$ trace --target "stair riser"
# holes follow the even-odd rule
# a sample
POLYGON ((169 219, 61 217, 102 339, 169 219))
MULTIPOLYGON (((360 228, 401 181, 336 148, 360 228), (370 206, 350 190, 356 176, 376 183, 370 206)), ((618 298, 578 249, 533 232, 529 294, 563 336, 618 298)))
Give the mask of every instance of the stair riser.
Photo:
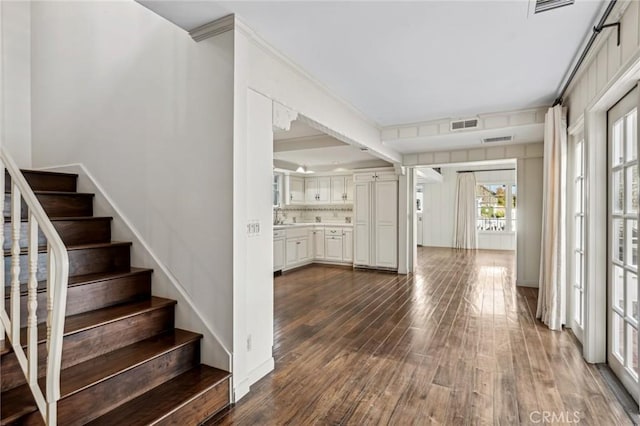
MULTIPOLYGON (((111 241, 111 220, 107 218, 101 218, 92 220, 75 220, 53 221, 52 224, 66 245, 75 245, 99 243, 105 243, 111 241)), ((12 243, 12 226, 10 222, 5 222, 4 227, 4 250, 10 250, 12 243)), ((25 222, 21 222, 20 233, 20 247, 27 247, 28 231, 28 224, 25 222)), ((39 229, 38 245, 42 246, 46 245, 46 239, 39 229)))
POLYGON ((226 407, 229 403, 229 379, 217 385, 184 406, 175 411, 168 416, 151 424, 154 426, 167 426, 180 424, 185 425, 193 425, 200 424, 203 420, 211 417, 226 407))
MULTIPOLYGON (((131 369, 96 385, 58 401, 58 424, 72 426, 85 424, 110 410, 163 383, 199 364, 199 356, 200 348, 199 341, 195 341, 131 369)), ((28 425, 31 417, 41 416, 36 411, 24 419, 28 425)))
MULTIPOLYGON (((80 217, 93 215, 93 196, 90 194, 37 194, 37 197, 42 206, 49 217, 80 217)), ((4 212, 5 217, 10 217, 10 195, 5 193, 4 212)), ((21 216, 24 220, 27 216, 27 209, 26 204, 22 201, 21 216)))
MULTIPOLYGON (((147 312, 64 337, 63 346, 62 369, 72 366, 98 356, 159 334, 174 328, 174 304, 163 308, 147 312)), ((14 353, 10 352, 4 355, 1 360, 2 366, 2 375, 1 388, 3 392, 25 383, 24 375, 19 366, 14 353)), ((38 350, 38 358, 40 362, 44 362, 46 355, 46 343, 40 343, 38 350)), ((41 377, 45 375, 45 366, 41 363, 39 373, 41 377)))
MULTIPOLYGON (((75 192, 77 189, 77 176, 73 175, 57 175, 37 173, 38 172, 23 171, 22 173, 30 187, 35 191, 54 191, 75 192)), ((5 172, 5 192, 11 192, 11 177, 5 172)))
MULTIPOLYGON (((93 248, 71 250, 68 252, 69 262, 69 276, 83 275, 87 274, 124 271, 130 269, 130 246, 126 245, 118 245, 93 248)), ((46 253, 40 253, 38 257, 38 265, 37 278, 39 281, 47 279, 47 258, 46 253)), ((27 262, 27 254, 20 255, 20 272, 19 276, 20 282, 27 282, 28 275, 27 262)), ((11 256, 5 256, 5 286, 10 285, 11 261, 11 256)))
MULTIPOLYGON (((94 282, 84 285, 70 286, 67 291, 67 298, 66 315, 70 316, 114 305, 143 299, 151 296, 151 271, 129 276, 108 280, 94 282)), ((37 315, 39 323, 46 321, 46 292, 41 290, 38 294, 38 304, 37 315)), ((26 327, 27 307, 27 294, 21 294, 21 327, 26 327)), ((8 296, 4 304, 9 312, 10 300, 8 296)))

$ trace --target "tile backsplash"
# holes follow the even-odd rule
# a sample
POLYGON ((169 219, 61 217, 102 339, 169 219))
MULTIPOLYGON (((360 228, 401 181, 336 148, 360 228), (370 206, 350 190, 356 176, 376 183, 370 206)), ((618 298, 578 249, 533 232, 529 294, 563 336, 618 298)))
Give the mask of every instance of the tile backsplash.
POLYGON ((282 220, 285 223, 316 223, 320 217, 320 223, 345 223, 352 220, 353 216, 353 207, 328 207, 324 208, 304 207, 285 207, 283 208, 274 209, 274 220, 277 209, 278 213, 278 219, 282 220))

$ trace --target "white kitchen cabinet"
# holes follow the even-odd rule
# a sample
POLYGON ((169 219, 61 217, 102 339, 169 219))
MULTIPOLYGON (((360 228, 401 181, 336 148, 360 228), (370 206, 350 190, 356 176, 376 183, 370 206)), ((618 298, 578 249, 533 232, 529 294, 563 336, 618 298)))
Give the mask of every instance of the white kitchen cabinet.
POLYGON ((374 213, 375 227, 374 231, 375 247, 375 266, 390 268, 397 268, 398 212, 398 182, 387 180, 386 181, 376 182, 373 184, 375 201, 374 208, 374 213))
POLYGON ((331 179, 331 204, 338 204, 353 203, 353 178, 350 176, 332 176, 331 179))
POLYGON ((326 204, 330 203, 331 181, 331 177, 325 176, 327 177, 311 177, 305 178, 305 199, 307 204, 326 204))
POLYGON ((352 204, 354 199, 353 193, 354 187, 354 183, 353 176, 346 176, 345 179, 345 201, 350 204, 352 204))
POLYGON ((342 234, 338 235, 333 235, 325 234, 325 257, 327 261, 343 262, 343 253, 342 240, 343 242, 342 234))
POLYGON ((309 242, 308 238, 300 238, 298 244, 298 262, 301 263, 305 263, 311 260, 310 252, 309 247, 309 242))
POLYGON ((304 264, 310 260, 309 252, 308 237, 303 237, 299 238, 286 238, 286 268, 288 268, 304 264))
POLYGON ((369 265, 372 263, 370 254, 371 250, 371 236, 372 232, 371 219, 371 184, 368 182, 358 182, 358 177, 354 186, 354 263, 357 265, 369 265))
POLYGON ((353 231, 350 229, 346 230, 346 228, 343 232, 342 241, 342 260, 345 262, 353 262, 353 231))
POLYGON ((312 241, 313 253, 312 257, 316 260, 325 260, 325 233, 323 229, 315 229, 310 232, 311 236, 310 241, 312 241))
POLYGON ((298 262, 298 249, 297 245, 299 244, 298 239, 286 239, 286 267, 295 266, 298 262))
POLYGON ((397 269, 398 233, 398 187, 397 176, 393 175, 395 179, 391 178, 390 172, 372 172, 354 175, 355 184, 354 189, 354 265, 360 266, 389 269, 397 269))
POLYGON ((370 182, 393 181, 397 181, 398 177, 393 170, 377 170, 379 171, 374 171, 358 173, 354 174, 353 178, 355 183, 362 182, 370 182))
POLYGON ((305 201, 305 179, 301 177, 297 176, 287 176, 285 181, 289 184, 286 186, 286 193, 285 200, 286 204, 303 204, 305 201))
POLYGON ((309 243, 309 237, 308 233, 309 229, 305 227, 306 228, 286 229, 286 238, 285 251, 286 253, 285 268, 289 269, 293 267, 300 266, 311 261, 311 253, 309 243))
POLYGON ((274 238, 273 245, 274 258, 273 259, 273 268, 274 272, 278 271, 283 269, 285 265, 285 238, 274 238))

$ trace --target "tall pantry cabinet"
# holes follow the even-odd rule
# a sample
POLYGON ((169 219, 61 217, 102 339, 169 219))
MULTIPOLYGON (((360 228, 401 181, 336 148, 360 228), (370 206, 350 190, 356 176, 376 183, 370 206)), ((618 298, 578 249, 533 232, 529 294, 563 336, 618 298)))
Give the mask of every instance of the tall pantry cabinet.
POLYGON ((394 171, 375 171, 371 172, 354 174, 354 266, 388 269, 397 269, 398 265, 398 179, 394 171))

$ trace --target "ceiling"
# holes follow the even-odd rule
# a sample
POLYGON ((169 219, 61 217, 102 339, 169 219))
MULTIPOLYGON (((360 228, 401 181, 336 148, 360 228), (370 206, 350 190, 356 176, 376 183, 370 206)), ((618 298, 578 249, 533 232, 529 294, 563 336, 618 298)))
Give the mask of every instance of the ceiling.
POLYGON ((315 171, 329 171, 337 169, 352 169, 372 167, 389 166, 390 164, 379 159, 370 153, 342 142, 298 120, 294 120, 289 131, 279 130, 274 130, 274 162, 281 168, 287 168, 294 170, 299 166, 306 166, 315 171))
POLYGON ((139 0, 142 4, 187 30, 232 13, 236 14, 267 41, 381 126, 424 121, 441 118, 460 118, 483 113, 522 109, 552 104, 565 75, 586 35, 599 16, 603 1, 576 0, 574 5, 534 15, 529 12, 529 0, 497 1, 424 1, 420 2, 378 1, 308 2, 239 1, 229 2, 177 0, 139 0))

